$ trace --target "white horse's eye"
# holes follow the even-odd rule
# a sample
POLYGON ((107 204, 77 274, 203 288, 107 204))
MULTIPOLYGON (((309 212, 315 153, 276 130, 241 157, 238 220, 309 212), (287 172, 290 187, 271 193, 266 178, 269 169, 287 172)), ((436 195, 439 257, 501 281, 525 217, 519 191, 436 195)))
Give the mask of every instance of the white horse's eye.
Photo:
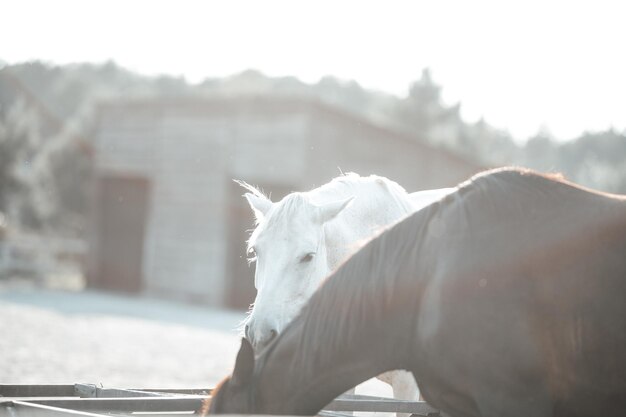
POLYGON ((306 263, 311 261, 315 255, 315 253, 313 252, 309 253, 308 253, 301 258, 300 262, 302 263, 306 263))

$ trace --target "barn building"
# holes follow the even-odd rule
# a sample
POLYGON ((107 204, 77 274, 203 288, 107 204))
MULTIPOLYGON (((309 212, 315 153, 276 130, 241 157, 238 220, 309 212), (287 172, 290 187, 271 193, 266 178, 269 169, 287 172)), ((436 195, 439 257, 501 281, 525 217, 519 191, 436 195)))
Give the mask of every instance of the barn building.
POLYGON ((241 179, 261 187, 275 200, 294 190, 305 190, 321 185, 339 174, 339 170, 384 175, 398 182, 409 191, 454 185, 480 170, 480 166, 443 150, 431 147, 403 134, 377 126, 361 118, 313 100, 281 97, 239 97, 206 99, 156 99, 106 102, 100 105, 97 114, 94 152, 96 171, 94 189, 93 229, 87 275, 90 286, 111 290, 146 293, 200 302, 215 306, 246 308, 254 298, 253 269, 247 266, 245 251, 247 232, 253 225, 252 213, 242 197, 243 191, 232 179, 241 179))

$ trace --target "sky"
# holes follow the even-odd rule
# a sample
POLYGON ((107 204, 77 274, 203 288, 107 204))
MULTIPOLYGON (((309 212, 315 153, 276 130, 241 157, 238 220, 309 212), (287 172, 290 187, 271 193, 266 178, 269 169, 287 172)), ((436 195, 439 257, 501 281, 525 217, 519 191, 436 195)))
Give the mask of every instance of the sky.
POLYGON ((365 1, 333 0, 298 1, 124 0, 0 0, 0 59, 10 64, 38 59, 56 64, 115 61, 118 65, 147 75, 172 74, 196 83, 207 77, 229 76, 247 69, 256 69, 270 76, 293 76, 312 84, 325 75, 356 81, 365 88, 406 96, 411 83, 419 78, 424 67, 430 68, 434 81, 443 86, 443 97, 446 104, 462 102, 461 115, 469 123, 483 117, 489 124, 508 131, 521 141, 541 131, 562 140, 574 138, 584 132, 610 129, 626 130, 626 3, 619 1, 535 1, 458 1, 442 0, 420 1, 365 1))

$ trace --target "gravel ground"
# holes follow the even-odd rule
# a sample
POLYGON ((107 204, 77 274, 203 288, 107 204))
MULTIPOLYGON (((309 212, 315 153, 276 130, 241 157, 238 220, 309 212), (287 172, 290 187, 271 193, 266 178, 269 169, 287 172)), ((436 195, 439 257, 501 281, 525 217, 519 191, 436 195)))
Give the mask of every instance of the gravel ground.
MULTIPOLYGON (((212 387, 231 371, 240 342, 236 329, 244 316, 241 312, 225 311, 147 298, 139 298, 89 291, 72 292, 46 289, 25 285, 0 285, 0 384, 59 384, 88 383, 102 384, 107 387, 140 388, 201 388, 212 387)), ((390 387, 378 381, 369 381, 358 388, 357 392, 364 394, 391 396, 390 387)))
POLYGON ((243 313, 214 310, 150 299, 133 298, 93 292, 64 292, 30 288, 0 290, 0 383, 23 384, 75 383, 82 382, 124 387, 211 387, 227 374, 232 367, 239 344, 239 337, 234 329, 244 317, 243 313))

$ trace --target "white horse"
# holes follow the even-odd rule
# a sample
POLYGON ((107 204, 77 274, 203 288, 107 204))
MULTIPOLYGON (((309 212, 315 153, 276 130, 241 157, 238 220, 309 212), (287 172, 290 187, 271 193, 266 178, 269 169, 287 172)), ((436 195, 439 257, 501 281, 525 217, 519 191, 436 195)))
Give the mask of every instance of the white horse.
MULTIPOLYGON (((249 315, 244 323, 245 334, 257 351, 269 343, 296 315, 328 274, 338 267, 341 262, 382 229, 451 192, 452 188, 425 191, 409 194, 398 184, 386 178, 378 176, 361 177, 352 173, 334 179, 330 182, 312 191, 291 193, 278 202, 273 202, 254 187, 244 182, 237 182, 249 191, 244 195, 254 212, 257 225, 248 242, 248 251, 250 262, 256 262, 255 281, 257 295, 249 315)), ((415 400, 419 398, 419 390, 412 375, 405 371, 394 371, 382 375, 378 378, 390 384, 396 399, 415 400)))

